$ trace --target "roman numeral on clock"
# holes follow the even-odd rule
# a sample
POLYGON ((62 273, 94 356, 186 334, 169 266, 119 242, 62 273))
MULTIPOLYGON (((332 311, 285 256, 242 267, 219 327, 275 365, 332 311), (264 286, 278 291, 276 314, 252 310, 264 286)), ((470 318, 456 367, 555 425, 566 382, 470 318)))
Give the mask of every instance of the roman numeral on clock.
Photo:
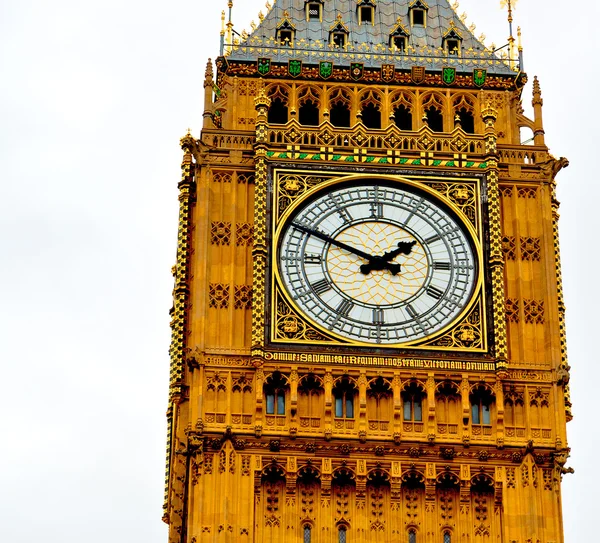
POLYGON ((433 269, 437 270, 441 270, 448 271, 452 268, 449 262, 435 261, 433 263, 433 269))
POLYGON ((354 306, 354 304, 348 300, 344 299, 339 305, 336 310, 338 314, 339 315, 343 317, 347 317, 354 306))
POLYGON ((434 235, 424 240, 425 243, 428 244, 433 243, 440 240, 441 238, 441 236, 437 234, 434 235))
POLYGON ((436 287, 432 285, 430 285, 426 290, 427 294, 433 298, 439 300, 443 296, 444 292, 436 287))
POLYGON ((378 308, 374 309, 373 310, 373 324, 378 325, 383 325, 384 323, 384 314, 382 309, 378 308))
POLYGON ((321 263, 321 255, 315 254, 304 254, 304 258, 303 259, 305 264, 317 264, 317 265, 321 263))
POLYGON ((320 295, 326 292, 331 289, 331 284, 325 279, 323 279, 313 284, 311 284, 311 288, 318 294, 320 295))
POLYGON ((376 202, 376 201, 370 203, 370 214, 371 218, 375 218, 380 219, 383 217, 383 204, 380 202, 376 202))

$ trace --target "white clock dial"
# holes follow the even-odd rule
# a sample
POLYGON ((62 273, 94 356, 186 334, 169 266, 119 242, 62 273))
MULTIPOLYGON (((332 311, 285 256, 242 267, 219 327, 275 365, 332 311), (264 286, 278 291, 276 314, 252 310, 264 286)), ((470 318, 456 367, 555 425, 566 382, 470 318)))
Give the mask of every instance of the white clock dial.
POLYGON ((445 206, 428 194, 400 184, 382 184, 373 186, 344 185, 318 193, 316 197, 294 209, 279 233, 279 272, 288 295, 307 317, 317 325, 339 336, 360 342, 394 345, 414 342, 433 335, 454 321, 471 300, 478 274, 474 250, 469 236, 460 222, 445 206))

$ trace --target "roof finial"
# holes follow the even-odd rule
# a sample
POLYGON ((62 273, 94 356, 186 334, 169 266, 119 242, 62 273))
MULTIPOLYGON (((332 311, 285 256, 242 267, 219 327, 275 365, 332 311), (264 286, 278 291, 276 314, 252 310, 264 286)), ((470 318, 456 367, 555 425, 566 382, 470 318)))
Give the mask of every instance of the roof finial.
POLYGON ((228 42, 229 51, 231 51, 233 47, 232 45, 233 43, 233 27, 232 16, 233 0, 229 0, 228 3, 229 13, 227 27, 227 44, 228 42))
POLYGON ((520 71, 524 71, 523 51, 521 35, 521 27, 517 27, 518 45, 519 67, 520 71))
POLYGON ((224 53, 225 39, 225 12, 224 9, 221 13, 221 22, 220 43, 220 54, 222 57, 224 53))
POLYGON ((512 66, 513 61, 514 57, 514 46, 515 40, 513 34, 513 26, 512 28, 513 19, 512 14, 513 8, 516 4, 518 0, 501 0, 501 7, 503 8, 507 7, 508 9, 509 36, 508 40, 509 44, 509 60, 512 66))

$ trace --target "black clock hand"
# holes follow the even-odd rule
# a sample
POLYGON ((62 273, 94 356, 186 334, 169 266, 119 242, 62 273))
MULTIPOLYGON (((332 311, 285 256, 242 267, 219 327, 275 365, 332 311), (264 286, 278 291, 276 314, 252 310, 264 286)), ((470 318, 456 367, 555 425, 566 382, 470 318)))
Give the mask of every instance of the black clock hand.
POLYGON ((317 230, 311 229, 304 226, 298 223, 293 222, 292 225, 299 230, 316 237, 340 248, 348 251, 367 260, 371 261, 376 258, 378 258, 361 251, 361 250, 336 240, 325 234, 317 230))
POLYGON ((403 241, 397 244, 398 248, 391 251, 385 253, 382 257, 385 261, 389 261, 401 254, 409 255, 411 253, 412 249, 416 243, 416 241, 409 242, 403 241))
POLYGON ((368 263, 361 266, 361 272, 366 275, 371 271, 381 271, 388 269, 393 276, 397 275, 401 270, 400 264, 393 262, 389 262, 399 254, 410 254, 414 245, 416 244, 416 240, 411 242, 400 242, 397 244, 398 248, 385 253, 382 257, 377 256, 368 263))

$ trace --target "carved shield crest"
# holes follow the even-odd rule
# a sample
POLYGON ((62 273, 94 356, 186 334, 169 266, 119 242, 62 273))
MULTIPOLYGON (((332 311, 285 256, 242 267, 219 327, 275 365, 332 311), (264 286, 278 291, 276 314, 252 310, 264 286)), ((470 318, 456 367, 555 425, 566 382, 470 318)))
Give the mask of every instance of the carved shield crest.
POLYGON ((487 74, 487 70, 485 69, 474 69, 473 72, 473 81, 474 85, 478 87, 482 87, 484 84, 486 80, 487 74))
POLYGON ((364 64, 362 63, 351 63, 350 70, 350 75, 353 80, 357 81, 361 79, 362 79, 364 71, 364 64))
POLYGON ((422 83, 425 79, 425 67, 421 66, 413 66, 411 70, 411 74, 412 80, 414 83, 418 84, 422 83))
POLYGON ((382 81, 389 82, 393 81, 395 76, 395 65, 393 64, 383 64, 381 67, 381 77, 382 81))
POLYGON ((257 63, 257 69, 259 73, 259 74, 264 76, 270 73, 271 67, 271 59, 269 58, 258 58, 257 63))
POLYGON ((302 72, 302 61, 300 60, 289 60, 288 63, 288 72, 291 77, 298 77, 302 72))
POLYGON ((455 82, 456 76, 456 69, 454 68, 448 67, 444 67, 442 71, 442 77, 443 81, 446 85, 450 85, 455 82))
POLYGON ((319 65, 319 74, 322 78, 327 79, 332 76, 333 70, 333 63, 329 61, 321 61, 319 65))

